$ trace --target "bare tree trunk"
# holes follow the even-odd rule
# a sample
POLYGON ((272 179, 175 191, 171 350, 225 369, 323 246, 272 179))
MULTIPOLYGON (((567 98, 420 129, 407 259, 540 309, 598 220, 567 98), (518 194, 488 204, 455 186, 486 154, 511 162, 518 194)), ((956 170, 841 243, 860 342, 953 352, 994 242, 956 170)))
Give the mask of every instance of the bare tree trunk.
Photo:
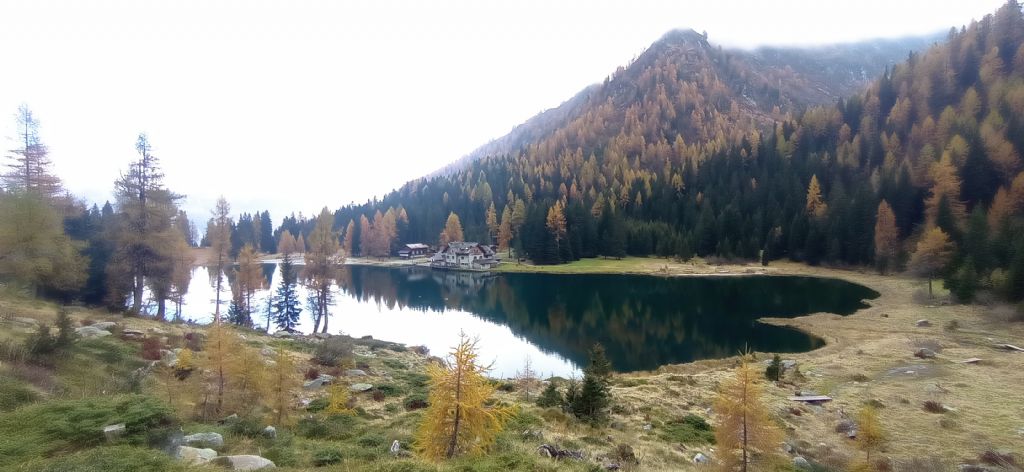
POLYGON ((454 456, 460 427, 461 417, 461 410, 458 406, 461 399, 461 395, 462 383, 461 384, 462 366, 459 362, 456 379, 456 392, 455 390, 456 401, 455 416, 452 433, 446 452, 446 457, 450 459, 454 456))

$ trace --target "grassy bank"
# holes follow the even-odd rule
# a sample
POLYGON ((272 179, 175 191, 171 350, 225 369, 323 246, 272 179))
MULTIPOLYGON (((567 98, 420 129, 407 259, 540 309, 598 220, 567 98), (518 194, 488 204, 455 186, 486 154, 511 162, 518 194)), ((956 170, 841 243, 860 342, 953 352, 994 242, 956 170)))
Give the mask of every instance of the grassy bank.
MULTIPOLYGON (((426 394, 424 371, 431 355, 375 340, 354 340, 350 363, 366 371, 366 377, 339 377, 344 383, 367 382, 375 388, 355 396, 352 414, 330 415, 319 409, 326 391, 303 389, 294 393, 293 420, 273 441, 258 434, 267 421, 261 417, 239 424, 198 421, 189 409, 166 405, 167 380, 155 375, 136 382, 132 374, 145 362, 140 341, 113 337, 78 341, 70 352, 40 367, 5 358, 0 365, 0 457, 3 470, 76 470, 87 465, 106 470, 179 470, 185 467, 157 450, 162 432, 172 430, 221 432, 226 438, 221 454, 261 454, 287 470, 593 470, 613 460, 622 445, 628 445, 640 460, 638 470, 698 470, 691 460, 697 452, 714 455, 705 435, 687 417, 716 421, 710 411, 718 384, 730 374, 736 358, 664 366, 651 372, 614 375, 611 389, 614 400, 609 423, 596 429, 554 408, 537 408, 516 385, 498 380, 497 401, 518 407, 518 413, 488 456, 435 465, 410 456, 395 457, 387 450, 396 439, 407 452, 422 411, 414 407, 426 394), (96 424, 135 421, 148 425, 113 443, 104 442, 96 424), (544 443, 585 452, 585 462, 555 461, 538 455, 535 448, 544 443), (119 407, 108 402, 131 400, 133 407, 119 407)), ((845 470, 859 457, 854 442, 836 428, 865 404, 875 405, 889 440, 882 452, 898 471, 910 464, 936 462, 938 468, 916 470, 949 470, 988 451, 1020 451, 1024 414, 1020 391, 1023 354, 995 348, 994 343, 1024 344, 1024 324, 1005 321, 998 307, 952 305, 920 298, 925 286, 922 280, 780 263, 764 268, 764 273, 837 277, 867 286, 881 293, 868 308, 846 317, 827 314, 764 321, 797 327, 828 340, 827 346, 814 352, 784 356, 797 362, 780 384, 765 386, 766 399, 795 451, 827 470, 845 470), (787 398, 798 390, 810 390, 834 398, 820 408, 798 405, 787 398), (934 360, 913 357, 920 347, 936 351, 934 360), (927 410, 926 401, 947 407, 939 414, 927 410), (961 362, 969 358, 983 359, 975 365, 961 362)), ((502 270, 529 270, 563 273, 638 273, 675 275, 763 273, 759 265, 716 266, 627 257, 622 260, 589 260, 563 266, 502 265, 502 270)), ((122 329, 135 329, 182 345, 186 333, 204 329, 112 315, 100 310, 72 309, 75 322, 111 320, 122 329)), ((295 358, 300 370, 308 370, 315 344, 242 331, 246 344, 256 348, 284 349, 295 358)), ((56 306, 4 293, 0 298, 0 310, 7 318, 20 317, 53 323, 56 306)), ((14 346, 23 341, 32 329, 6 322, 0 324, 0 340, 14 346)))

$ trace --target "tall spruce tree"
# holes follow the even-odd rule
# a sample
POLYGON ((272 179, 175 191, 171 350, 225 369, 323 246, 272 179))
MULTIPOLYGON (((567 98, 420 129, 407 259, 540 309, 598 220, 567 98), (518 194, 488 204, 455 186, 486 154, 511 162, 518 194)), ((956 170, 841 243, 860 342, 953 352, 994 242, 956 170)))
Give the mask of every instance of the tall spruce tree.
POLYGON ((302 310, 297 290, 297 277, 290 253, 285 253, 279 266, 280 274, 280 283, 272 304, 272 314, 275 325, 281 330, 292 331, 297 324, 302 310))

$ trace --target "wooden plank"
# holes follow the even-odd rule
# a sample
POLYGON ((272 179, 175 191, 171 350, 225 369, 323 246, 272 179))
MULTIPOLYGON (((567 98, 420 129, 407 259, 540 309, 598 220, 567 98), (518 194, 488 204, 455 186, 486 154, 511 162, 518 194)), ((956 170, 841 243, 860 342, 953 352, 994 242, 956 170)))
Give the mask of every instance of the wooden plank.
POLYGON ((792 401, 811 402, 823 402, 830 401, 833 399, 827 396, 821 395, 816 395, 814 396, 792 396, 788 399, 792 401))
POLYGON ((1020 352, 1024 352, 1024 348, 1019 347, 1011 344, 1007 344, 1005 343, 1003 344, 996 344, 997 347, 1020 352))
POLYGON ((973 357, 961 361, 959 362, 966 364, 978 364, 984 361, 980 358, 973 357))

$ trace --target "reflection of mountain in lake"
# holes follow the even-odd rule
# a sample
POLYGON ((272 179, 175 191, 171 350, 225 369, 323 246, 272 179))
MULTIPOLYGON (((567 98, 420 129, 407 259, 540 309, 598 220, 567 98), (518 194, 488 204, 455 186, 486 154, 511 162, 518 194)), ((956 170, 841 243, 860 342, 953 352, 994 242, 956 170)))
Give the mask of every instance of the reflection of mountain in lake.
POLYGON ((354 266, 345 269, 340 285, 345 292, 361 300, 373 300, 390 308, 397 306, 429 311, 462 310, 507 326, 543 350, 555 352, 579 365, 585 364, 587 348, 597 341, 605 345, 616 370, 627 371, 655 368, 659 365, 732 355, 746 347, 763 352, 800 352, 820 347, 824 341, 793 329, 755 322, 760 317, 793 317, 818 312, 830 312, 845 315, 865 306, 861 300, 878 296, 872 290, 845 281, 805 277, 777 277, 773 276, 682 278, 624 275, 488 274, 432 271, 419 268, 394 269, 354 266))

